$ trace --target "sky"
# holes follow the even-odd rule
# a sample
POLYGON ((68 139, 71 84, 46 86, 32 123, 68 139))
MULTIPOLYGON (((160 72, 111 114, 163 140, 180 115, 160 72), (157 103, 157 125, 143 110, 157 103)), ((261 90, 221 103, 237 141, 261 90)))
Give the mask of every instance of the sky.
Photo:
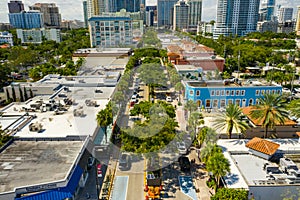
MULTIPOLYGON (((24 6, 25 6, 25 10, 28 10, 28 6, 38 2, 41 3, 56 3, 60 10, 61 16, 62 14, 62 19, 72 20, 73 19, 77 19, 83 21, 83 15, 82 0, 23 0, 24 6)), ((202 16, 202 20, 205 21, 215 20, 217 0, 203 0, 202 16)), ((8 22, 8 9, 7 2, 9 2, 9 0, 0 0, 0 22, 8 22)), ((281 6, 289 7, 293 7, 295 12, 298 4, 299 6, 300 4, 299 0, 277 0, 277 3, 283 5, 281 6)), ((156 5, 157 0, 146 0, 146 5, 156 5)))

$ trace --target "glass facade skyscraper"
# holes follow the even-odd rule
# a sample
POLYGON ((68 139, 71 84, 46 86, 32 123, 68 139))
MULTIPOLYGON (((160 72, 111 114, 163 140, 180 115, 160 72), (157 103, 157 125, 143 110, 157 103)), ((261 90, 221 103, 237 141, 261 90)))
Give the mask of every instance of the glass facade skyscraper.
POLYGON ((26 12, 24 11, 20 13, 9 13, 9 21, 11 25, 15 28, 26 29, 38 28, 42 28, 44 26, 43 15, 43 14, 38 11, 30 11, 26 12))
POLYGON ((192 26, 197 26, 200 21, 201 23, 202 7, 202 0, 188 0, 188 2, 187 2, 189 6, 189 25, 192 26))
POLYGON ((186 29, 188 28, 189 16, 189 5, 185 3, 187 2, 180 0, 182 1, 178 1, 174 6, 174 16, 173 29, 175 30, 179 29, 178 30, 186 29))
POLYGON ((173 21, 173 12, 174 6, 177 2, 177 0, 158 0, 157 3, 157 20, 158 26, 171 26, 173 21))
POLYGON ((8 4, 9 13, 21 13, 19 12, 24 11, 24 3, 23 5, 22 1, 14 0, 16 1, 10 1, 8 4))
POLYGON ((239 36, 243 36, 251 32, 255 32, 256 30, 258 18, 259 5, 260 1, 258 0, 218 0, 217 11, 217 16, 216 27, 214 33, 214 39, 217 39, 221 35, 229 36, 230 34, 239 36))

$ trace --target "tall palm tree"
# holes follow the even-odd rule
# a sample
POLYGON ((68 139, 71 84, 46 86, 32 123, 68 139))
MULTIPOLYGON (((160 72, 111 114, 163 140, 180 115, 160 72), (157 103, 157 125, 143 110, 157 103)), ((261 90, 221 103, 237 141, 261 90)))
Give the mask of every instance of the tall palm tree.
POLYGON ((112 108, 109 102, 106 106, 106 108, 99 111, 96 117, 96 120, 99 126, 104 129, 105 139, 106 143, 107 141, 107 126, 109 126, 113 121, 113 117, 112 108))
POLYGON ((191 128, 193 139, 195 135, 196 136, 197 131, 197 127, 205 123, 204 122, 204 121, 202 113, 198 112, 192 112, 188 120, 188 127, 191 128))
POLYGON ((192 100, 188 100, 184 106, 185 109, 189 111, 189 117, 190 117, 192 112, 197 110, 197 104, 192 100))
POLYGON ((242 111, 241 110, 238 105, 233 104, 229 104, 226 108, 226 111, 223 113, 218 114, 216 117, 215 123, 213 124, 214 128, 218 130, 222 130, 226 128, 226 134, 227 134, 229 139, 231 139, 231 137, 233 129, 234 128, 239 132, 243 133, 249 127, 247 123, 241 119, 243 115, 242 111))
POLYGON ((215 153, 211 156, 210 157, 207 162, 206 167, 208 171, 212 172, 214 176, 217 180, 217 185, 218 187, 220 183, 220 179, 223 175, 224 177, 229 171, 230 173, 230 165, 228 159, 226 159, 223 154, 224 153, 218 152, 216 153, 215 153))
POLYGON ((267 137, 268 129, 273 129, 276 124, 278 124, 283 125, 288 118, 289 114, 285 108, 284 104, 285 102, 279 94, 265 94, 263 97, 259 98, 258 104, 254 106, 254 109, 250 112, 250 116, 255 119, 257 119, 259 123, 262 123, 262 127, 266 128, 265 129, 264 136, 265 139, 267 137))

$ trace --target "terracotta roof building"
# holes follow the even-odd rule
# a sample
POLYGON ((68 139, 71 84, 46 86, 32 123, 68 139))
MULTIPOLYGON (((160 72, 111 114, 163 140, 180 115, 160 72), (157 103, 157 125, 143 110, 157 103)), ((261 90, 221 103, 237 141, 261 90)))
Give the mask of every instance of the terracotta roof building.
POLYGON ((264 158, 268 160, 271 156, 275 154, 280 145, 274 142, 273 142, 263 139, 256 137, 253 138, 253 139, 249 141, 246 145, 254 155, 264 158))

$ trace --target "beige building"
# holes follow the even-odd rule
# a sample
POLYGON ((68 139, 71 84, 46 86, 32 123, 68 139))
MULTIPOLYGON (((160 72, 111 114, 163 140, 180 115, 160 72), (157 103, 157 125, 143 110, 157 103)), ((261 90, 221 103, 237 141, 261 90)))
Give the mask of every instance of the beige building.
POLYGON ((300 35, 300 6, 298 6, 297 14, 296 21, 296 29, 295 30, 297 35, 300 35))
POLYGON ((29 9, 32 10, 37 10, 43 13, 44 21, 45 26, 48 27, 54 27, 58 28, 60 27, 61 19, 61 15, 59 12, 59 8, 55 5, 57 4, 51 3, 36 3, 32 6, 29 6, 29 9))

